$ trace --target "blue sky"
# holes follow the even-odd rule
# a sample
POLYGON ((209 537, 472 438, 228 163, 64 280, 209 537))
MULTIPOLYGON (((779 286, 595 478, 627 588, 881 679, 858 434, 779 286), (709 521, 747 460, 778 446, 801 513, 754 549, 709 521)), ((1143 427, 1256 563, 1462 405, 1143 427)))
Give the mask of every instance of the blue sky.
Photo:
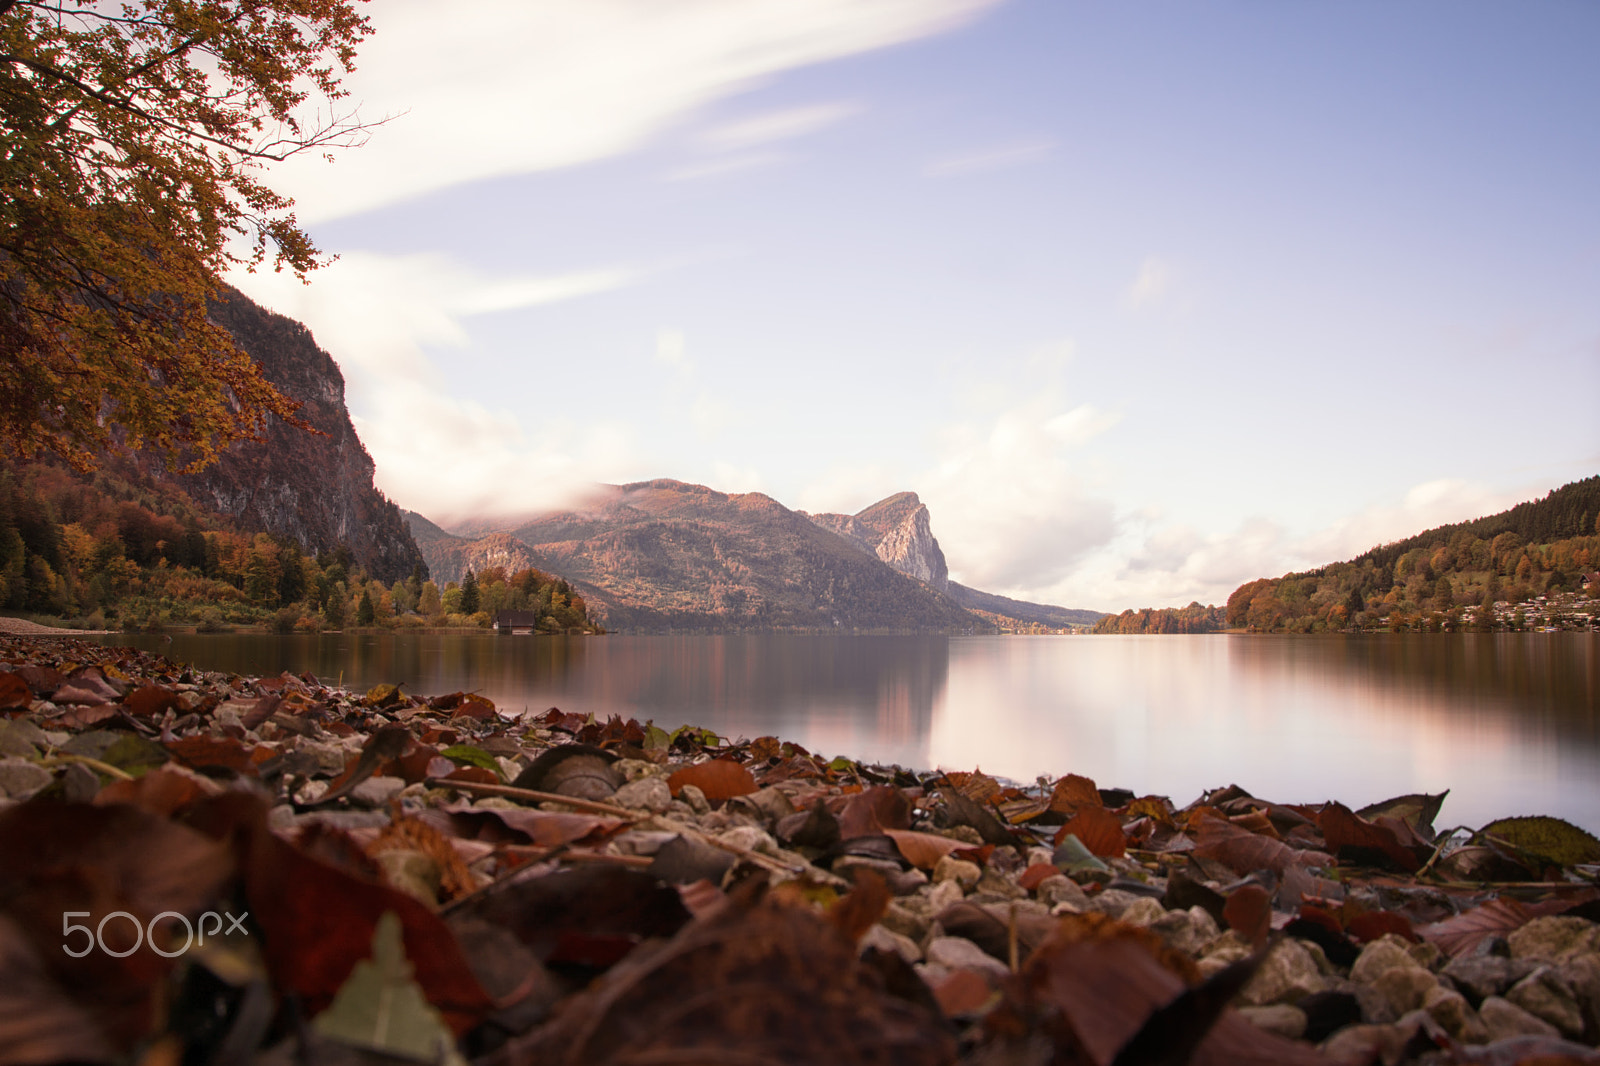
POLYGON ((272 174, 324 250, 341 257, 304 287, 271 273, 236 279, 249 294, 308 324, 346 373, 350 406, 390 497, 438 520, 555 507, 594 483, 666 477, 770 495, 793 508, 850 512, 905 488, 923 495, 956 580, 1014 596, 1106 610, 1221 600, 1243 580, 1333 560, 1432 524, 1484 514, 1600 469, 1600 64, 1600 7, 1587 3, 1069 3, 1062 0, 462 0, 444 17, 432 3, 384 0, 349 86, 365 117, 395 116, 334 164, 298 158, 272 174))

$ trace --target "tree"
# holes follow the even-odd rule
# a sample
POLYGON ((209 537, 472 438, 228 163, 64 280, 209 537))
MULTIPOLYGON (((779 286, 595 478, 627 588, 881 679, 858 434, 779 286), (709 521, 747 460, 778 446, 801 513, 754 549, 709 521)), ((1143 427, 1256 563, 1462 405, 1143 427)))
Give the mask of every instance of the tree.
POLYGON ((480 608, 480 597, 478 584, 474 572, 469 569, 464 576, 460 589, 459 612, 468 615, 475 614, 480 608))
POLYGON ((369 590, 364 588, 357 608, 356 620, 357 624, 363 626, 372 625, 375 619, 375 607, 369 590))
POLYGON ((317 251, 289 211, 291 201, 261 184, 261 168, 295 153, 358 144, 366 129, 356 118, 328 111, 369 27, 352 0, 151 0, 125 6, 86 0, 0 0, 0 261, 0 442, 24 457, 51 450, 88 470, 96 453, 124 436, 129 447, 154 447, 190 469, 203 465, 234 439, 258 436, 265 414, 296 423, 296 408, 206 315, 223 272, 234 265, 288 267, 300 276, 320 265, 317 251))

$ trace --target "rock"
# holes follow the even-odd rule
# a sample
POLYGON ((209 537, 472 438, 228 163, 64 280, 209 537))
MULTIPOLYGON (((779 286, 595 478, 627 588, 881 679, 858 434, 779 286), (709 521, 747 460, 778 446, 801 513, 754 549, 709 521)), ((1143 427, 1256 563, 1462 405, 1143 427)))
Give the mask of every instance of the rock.
POLYGON ((18 719, 11 721, 0 721, 0 756, 34 757, 49 744, 45 734, 37 725, 25 719, 18 719))
POLYGON ((665 814, 672 802, 672 795, 666 779, 659 775, 637 777, 622 786, 610 797, 609 802, 630 809, 645 810, 655 814, 665 814))
POLYGON ((859 944, 860 950, 864 952, 867 948, 875 948, 881 951, 898 954, 908 963, 914 964, 923 960, 923 953, 916 941, 879 923, 872 926, 862 938, 859 944))
POLYGON ((53 778, 51 772, 25 759, 12 757, 0 759, 0 794, 17 799, 25 799, 50 784, 53 778))
POLYGON ((1554 967, 1543 967, 1513 986, 1503 998, 1557 1028, 1563 1035, 1575 1038, 1581 1036, 1584 1028, 1582 1010, 1572 989, 1554 967))
POLYGON ((1447 959, 1441 950, 1433 943, 1426 941, 1418 943, 1407 943, 1407 950, 1418 964, 1431 972, 1438 971, 1447 959))
POLYGON ((1600 1032, 1600 955, 1575 955, 1560 964, 1556 971, 1572 990, 1585 1017, 1586 1031, 1600 1032))
POLYGON ((1600 954, 1600 925, 1581 918, 1566 916, 1548 916, 1534 919, 1508 935, 1507 939, 1512 958, 1536 958, 1555 962, 1577 954, 1600 954))
POLYGON ((294 750, 312 756, 316 761, 317 769, 325 773, 338 774, 342 772, 345 766, 348 754, 344 748, 337 744, 313 741, 302 738, 294 750))
POLYGON ((779 850, 776 841, 764 830, 751 826, 738 826, 718 834, 717 839, 723 843, 750 851, 774 856, 779 850))
POLYGON ((1203 936, 1197 931, 1193 917, 1186 911, 1167 911, 1149 924, 1148 928, 1161 937, 1168 946, 1191 956, 1198 956, 1202 947, 1215 935, 1213 923, 1211 935, 1203 936))
POLYGON ((1377 997, 1363 997, 1363 1008, 1374 1012, 1369 1021, 1380 1023, 1391 1022, 1421 1007, 1429 992, 1438 985, 1437 979, 1410 951, 1411 944, 1390 933, 1367 945, 1352 967, 1350 977, 1352 981, 1371 990, 1377 997))
POLYGON ((612 765, 623 777, 625 782, 632 782, 644 777, 661 774, 661 768, 647 760, 622 758, 612 765))
POLYGON ((933 871, 932 880, 935 885, 954 881, 964 892, 976 887, 983 873, 977 864, 946 855, 940 858, 933 871))
POLYGON ((376 808, 384 807, 406 787, 406 782, 402 778, 385 776, 374 776, 358 784, 349 795, 352 801, 367 807, 376 808))
POLYGON ((1325 1057, 1341 1066, 1369 1066, 1398 1063, 1406 1059, 1407 1046, 1417 1037, 1421 1023, 1419 1014, 1399 1022, 1386 1024, 1366 1024, 1350 1026, 1336 1033, 1321 1044, 1318 1049, 1325 1057))
POLYGON ((1462 1043, 1481 1044, 1488 1040, 1488 1032, 1483 1022, 1461 993, 1436 985, 1425 997, 1421 1007, 1451 1036, 1462 1043))
POLYGON ((62 791, 61 798, 68 802, 91 803, 102 788, 99 776, 88 767, 81 763, 70 763, 63 769, 61 779, 62 791))
POLYGON ((1423 969, 1408 950, 1409 943, 1391 933, 1367 945, 1351 968, 1350 979, 1359 983, 1371 984, 1385 972, 1400 968, 1423 969))
POLYGON ((1063 874, 1044 879, 1035 889, 1036 898, 1050 908, 1066 907, 1075 912, 1087 911, 1090 899, 1079 885, 1063 874))
POLYGON ((1107 888, 1089 898, 1089 909, 1114 917, 1120 918, 1125 911, 1136 902, 1145 898, 1129 892, 1107 888))
POLYGON ((1239 1000, 1247 1005, 1262 1006, 1284 1003, 1293 1003, 1307 996, 1324 990, 1324 982, 1311 956, 1297 940, 1285 939, 1277 944, 1267 956, 1254 976, 1239 994, 1239 1000))
POLYGON ((973 890, 976 896, 990 896, 1003 900, 1020 900, 1028 898, 1028 893, 1008 877, 991 868, 985 868, 973 890))
POLYGON ((1507 989, 1537 968, 1537 964, 1527 960, 1514 961, 1506 957, 1491 955, 1467 955, 1453 960, 1440 971, 1472 1004, 1477 1005, 1490 996, 1502 995, 1507 989))
POLYGON ((704 815, 709 813, 711 808, 709 802, 701 789, 693 784, 685 784, 680 787, 677 798, 687 805, 695 815, 704 815))
POLYGON ((1001 979, 1009 977, 1009 969, 1002 963, 985 952, 973 941, 960 937, 936 936, 929 941, 925 954, 926 961, 931 965, 944 967, 951 970, 966 968, 992 974, 1001 979))
POLYGON ((953 903, 959 903, 966 897, 966 893, 961 890, 961 885, 954 881, 935 881, 923 898, 927 900, 930 913, 937 914, 953 903))
POLYGON ((1140 898, 1126 906, 1119 918, 1126 923, 1141 927, 1147 927, 1166 917, 1168 913, 1159 900, 1148 898, 1140 898))
POLYGON ((729 801, 729 807, 746 809, 768 827, 775 826, 780 819, 795 812, 794 806, 788 795, 777 788, 770 787, 761 789, 754 793, 736 797, 729 801))
POLYGON ((1296 1007, 1284 1004, 1265 1006, 1246 1006, 1238 1009, 1238 1013, 1260 1029, 1291 1039, 1299 1039, 1305 1031, 1307 1022, 1306 1015, 1296 1007))
POLYGON ((926 938, 932 923, 929 915, 917 909, 915 904, 926 902, 914 897, 906 900, 898 900, 891 902, 880 923, 889 931, 903 936, 916 943, 920 943, 926 938))
POLYGON ((1509 1037, 1526 1035, 1555 1037, 1559 1035, 1556 1027, 1529 1013, 1518 1006, 1499 996, 1491 996, 1483 1001, 1479 1008, 1479 1015, 1485 1027, 1489 1043, 1509 1037))
POLYGON ((1202 955, 1198 960, 1197 964, 1202 977, 1208 978, 1235 962, 1245 958, 1252 954, 1253 948, 1250 942, 1232 930, 1213 939, 1204 946, 1202 955))
POLYGON ((617 852, 626 855, 653 856, 668 842, 678 838, 678 834, 669 831, 641 830, 636 829, 625 832, 614 838, 612 842, 617 852))

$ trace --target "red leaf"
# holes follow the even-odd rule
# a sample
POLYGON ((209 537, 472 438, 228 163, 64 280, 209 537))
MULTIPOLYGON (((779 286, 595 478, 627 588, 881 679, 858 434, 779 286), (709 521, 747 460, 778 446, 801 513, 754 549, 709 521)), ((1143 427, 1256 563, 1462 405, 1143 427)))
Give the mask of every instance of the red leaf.
POLYGON ((32 690, 20 675, 12 672, 0 673, 0 709, 28 708, 34 699, 32 690))
POLYGON ((1103 857, 1122 857, 1125 853, 1126 841, 1120 819, 1102 806, 1082 808, 1059 829, 1053 841, 1059 845, 1069 835, 1075 835, 1093 855, 1103 857))
POLYGON ((1412 942, 1421 942, 1409 919, 1397 912, 1377 910, 1362 912, 1345 922, 1346 931, 1351 938, 1362 943, 1379 939, 1386 934, 1394 934, 1412 942))
POLYGON ((987 978, 975 970, 963 968, 953 971, 933 989, 934 997, 944 1015, 951 1018, 961 1015, 975 1013, 988 1002, 995 992, 987 978))
POLYGON ((1051 877, 1061 875, 1062 871, 1052 864, 1044 863, 1029 866, 1018 878, 1018 885, 1026 891, 1033 892, 1045 880, 1051 877))
POLYGON ((902 856, 915 867, 931 871, 944 856, 969 847, 965 842, 936 834, 900 829, 885 829, 884 834, 891 838, 902 856))
POLYGON ((1093 780, 1079 775, 1069 774, 1056 782, 1050 801, 1050 810, 1060 814, 1071 815, 1085 808, 1103 808, 1103 803, 1093 780))
POLYGON ((464 766, 458 768, 445 776, 442 780, 447 781, 458 781, 497 785, 501 784, 499 777, 489 770, 476 766, 464 766))
POLYGON ((1271 896, 1263 886, 1251 882, 1241 886, 1228 896, 1224 906, 1223 916, 1228 926, 1242 935, 1258 948, 1264 942, 1271 928, 1272 907, 1271 896))
POLYGON ((1332 861, 1330 857, 1317 852, 1296 850, 1277 840, 1249 832, 1222 819, 1209 817, 1202 819, 1193 855, 1218 861, 1241 875, 1248 874, 1257 869, 1267 869, 1282 877, 1288 868, 1297 863, 1320 866, 1332 861))
POLYGON ((737 763, 725 760, 712 760, 685 767, 672 774, 667 781, 672 794, 677 797, 684 785, 693 785, 700 789, 707 799, 714 802, 725 800, 757 791, 758 787, 753 777, 745 767, 737 763))
MULTIPOLYGON (((1366 821, 1339 803, 1329 802, 1317 818, 1328 849, 1343 860, 1357 862, 1370 861, 1382 855, 1396 868, 1412 874, 1421 866, 1421 861, 1402 839, 1397 828, 1405 825, 1394 819, 1385 819, 1389 824, 1366 821)), ((1407 833, 1414 841, 1415 835, 1407 833)))
POLYGON ((124 708, 131 714, 137 717, 149 717, 163 713, 169 709, 181 709, 185 706, 179 692, 157 685, 146 685, 129 693, 123 701, 124 708))
POLYGON ((876 786, 852 796, 838 816, 841 839, 848 840, 866 836, 874 836, 891 829, 908 831, 910 827, 911 805, 899 789, 892 786, 876 786))
POLYGON ((1505 936, 1527 923, 1533 916, 1529 908, 1520 902, 1501 897, 1444 921, 1425 926, 1417 930, 1421 937, 1433 943, 1450 956, 1457 957, 1470 951, 1487 936, 1505 936))
POLYGON ((254 772, 250 751, 234 738, 214 738, 204 735, 182 738, 166 743, 166 748, 181 762, 195 769, 218 767, 238 772, 254 772))

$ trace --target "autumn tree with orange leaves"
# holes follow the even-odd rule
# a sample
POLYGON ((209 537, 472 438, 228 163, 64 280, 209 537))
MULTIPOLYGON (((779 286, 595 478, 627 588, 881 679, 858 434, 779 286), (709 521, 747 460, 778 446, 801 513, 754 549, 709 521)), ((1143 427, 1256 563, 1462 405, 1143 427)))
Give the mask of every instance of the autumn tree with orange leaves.
POLYGON ((290 200, 261 183, 264 166, 294 154, 354 145, 367 129, 353 112, 333 112, 343 94, 340 83, 370 27, 353 0, 145 0, 120 5, 91 0, 0 0, 0 352, 0 441, 17 457, 54 451, 86 470, 99 451, 118 441, 163 452, 170 462, 196 469, 236 439, 256 436, 267 414, 294 421, 297 404, 279 393, 222 328, 207 320, 207 302, 219 296, 219 275, 232 266, 271 264, 302 276, 320 264, 317 250, 295 221, 290 200))

